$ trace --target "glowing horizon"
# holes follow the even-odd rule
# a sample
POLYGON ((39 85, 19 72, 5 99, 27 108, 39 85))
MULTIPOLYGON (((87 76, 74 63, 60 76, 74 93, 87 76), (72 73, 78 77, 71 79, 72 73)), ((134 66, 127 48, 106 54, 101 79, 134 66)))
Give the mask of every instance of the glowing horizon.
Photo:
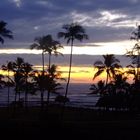
MULTIPOLYGON (((135 43, 133 41, 127 40, 123 40, 125 41, 108 42, 87 43, 76 46, 73 47, 73 54, 80 55, 98 55, 109 54, 124 55, 127 51, 128 50, 132 49, 132 47, 133 47, 135 43)), ((42 51, 40 50, 34 50, 36 49, 32 50, 27 48, 28 49, 22 49, 24 48, 20 49, 18 48, 4 49, 4 48, 0 50, 0 54, 41 54, 42 51)), ((68 46, 64 46, 64 49, 58 50, 63 54, 70 54, 70 48, 72 47, 68 46)))
MULTIPOLYGON (((95 67, 91 66, 81 66, 83 67, 77 66, 73 66, 71 70, 71 76, 70 83, 80 83, 91 84, 95 83, 94 84, 101 80, 106 81, 106 73, 104 72, 94 80, 93 81, 93 77, 95 73, 97 70, 93 68, 95 67)), ((66 79, 66 81, 68 77, 68 73, 69 67, 67 66, 58 66, 57 72, 58 71, 62 72, 61 73, 61 77, 66 79)), ((33 66, 34 68, 38 70, 42 70, 42 66, 33 66)), ((5 71, 0 70, 0 74, 8 75, 9 74, 5 71)), ((129 76, 128 82, 132 83, 132 81, 133 77, 131 76, 129 76)), ((11 74, 8 76, 13 76, 13 72, 8 73, 11 74)), ((122 71, 126 71, 127 68, 123 68, 122 71)), ((61 83, 67 83, 63 81, 63 82, 61 81, 61 83)))

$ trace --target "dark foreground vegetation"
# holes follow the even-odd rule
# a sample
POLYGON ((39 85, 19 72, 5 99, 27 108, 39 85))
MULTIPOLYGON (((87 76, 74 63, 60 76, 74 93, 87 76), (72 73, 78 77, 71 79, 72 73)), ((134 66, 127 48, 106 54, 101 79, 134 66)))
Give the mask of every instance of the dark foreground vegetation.
POLYGON ((9 110, 6 108, 0 108, 0 133, 6 137, 15 138, 24 138, 43 139, 41 138, 50 139, 50 138, 65 139, 81 138, 88 139, 111 139, 115 140, 126 139, 139 139, 140 117, 140 112, 136 111, 115 111, 99 110, 87 109, 68 107, 64 107, 65 111, 62 117, 61 113, 63 108, 62 106, 50 105, 48 110, 45 109, 41 110, 40 107, 31 107, 27 109, 25 108, 10 108, 9 110))

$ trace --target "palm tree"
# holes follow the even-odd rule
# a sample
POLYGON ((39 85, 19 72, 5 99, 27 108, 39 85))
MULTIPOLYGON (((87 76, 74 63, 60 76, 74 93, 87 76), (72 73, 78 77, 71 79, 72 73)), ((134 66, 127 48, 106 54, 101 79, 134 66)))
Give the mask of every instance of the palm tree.
POLYGON ((134 46, 130 52, 129 50, 126 54, 130 57, 131 57, 132 61, 132 64, 136 65, 137 70, 136 75, 137 73, 136 77, 137 79, 135 80, 139 81, 140 79, 140 25, 138 25, 136 30, 132 32, 131 37, 131 39, 136 41, 135 45, 134 46))
POLYGON ((13 38, 13 36, 11 31, 7 29, 6 28, 7 23, 3 21, 0 21, 0 41, 3 45, 4 41, 3 37, 4 38, 14 39, 13 38))
POLYGON ((41 93, 41 106, 43 110, 44 104, 44 98, 45 84, 46 84, 45 81, 45 74, 42 73, 44 72, 35 71, 34 70, 33 75, 32 84, 33 82, 35 92, 38 91, 42 92, 41 93))
POLYGON ((120 74, 116 74, 114 78, 114 81, 113 81, 116 91, 117 94, 117 90, 122 91, 126 93, 130 92, 129 91, 130 85, 127 81, 128 78, 126 78, 128 77, 123 74, 125 73, 118 73, 120 74))
POLYGON ((34 43, 29 47, 32 49, 42 50, 42 70, 44 74, 44 54, 46 50, 46 48, 45 43, 46 45, 45 41, 46 43, 45 36, 41 37, 38 37, 34 39, 35 43, 34 43))
POLYGON ((33 71, 32 66, 32 65, 27 62, 25 64, 24 62, 22 66, 24 78, 25 86, 25 106, 27 106, 28 98, 29 87, 30 83, 29 84, 28 79, 32 74, 32 69, 33 71))
POLYGON ((11 81, 13 83, 11 79, 10 80, 10 75, 9 74, 11 70, 12 72, 13 67, 13 63, 11 62, 7 62, 7 64, 6 65, 2 65, 2 70, 7 71, 7 76, 8 80, 7 84, 8 88, 7 94, 8 98, 8 107, 9 105, 9 100, 10 102, 9 98, 10 92, 11 81))
POLYGON ((98 84, 92 84, 90 88, 91 92, 92 90, 91 94, 98 94, 102 95, 105 89, 105 81, 103 81, 101 80, 96 83, 98 84))
POLYGON ((46 44, 44 45, 46 45, 45 50, 45 52, 47 52, 49 56, 49 62, 48 67, 50 70, 51 64, 51 58, 53 52, 55 56, 59 55, 59 54, 63 55, 61 53, 56 50, 61 49, 64 47, 62 46, 61 46, 60 42, 57 41, 53 39, 51 35, 49 35, 45 36, 46 43, 45 41, 46 44))
POLYGON ((50 68, 48 68, 48 77, 49 78, 45 79, 49 81, 46 81, 46 88, 48 92, 47 101, 49 105, 50 93, 52 92, 53 93, 57 93, 58 88, 59 89, 61 89, 63 88, 59 86, 62 85, 56 81, 59 80, 66 80, 62 78, 61 77, 61 72, 57 71, 57 66, 53 64, 53 66, 52 64, 50 68))
POLYGON ((106 86, 107 86, 109 78, 110 78, 110 79, 114 77, 116 72, 117 72, 120 67, 121 69, 121 65, 118 63, 121 62, 117 59, 115 57, 113 54, 108 54, 110 55, 106 54, 108 55, 103 55, 104 60, 103 62, 101 61, 96 61, 94 64, 95 69, 97 69, 97 71, 94 76, 93 79, 93 80, 97 77, 104 72, 106 72, 107 76, 106 77, 106 86), (116 69, 117 67, 117 71, 116 69))
POLYGON ((16 57, 18 58, 14 61, 16 62, 13 62, 13 67, 12 71, 14 72, 14 76, 15 90, 15 102, 17 98, 17 94, 19 94, 19 101, 20 99, 20 93, 23 86, 24 80, 24 78, 23 71, 24 73, 23 69, 24 59, 20 57, 16 57))
POLYGON ((43 72, 35 71, 33 77, 33 81, 35 89, 35 91, 40 91, 41 93, 41 105, 43 109, 44 105, 44 91, 48 91, 47 102, 49 104, 50 93, 52 92, 53 93, 57 93, 57 90, 62 88, 60 86, 60 85, 61 84, 56 81, 60 79, 61 80, 62 80, 61 75, 61 73, 57 71, 57 67, 56 65, 52 65, 49 70, 49 67, 46 72, 45 70, 44 76, 42 73, 43 72))
POLYGON ((71 50, 70 55, 69 70, 68 79, 66 87, 65 97, 67 97, 69 84, 70 80, 71 72, 72 62, 72 58, 73 48, 74 42, 75 40, 82 41, 84 39, 88 39, 88 36, 85 32, 84 28, 80 25, 77 23, 73 23, 69 24, 63 25, 62 29, 66 30, 63 32, 59 32, 58 34, 58 38, 63 38, 67 40, 67 44, 71 43, 71 50))
POLYGON ((61 44, 57 41, 53 40, 52 36, 51 35, 48 35, 44 36, 35 38, 35 43, 33 43, 30 47, 31 49, 35 49, 42 50, 42 70, 44 74, 44 55, 47 51, 49 55, 49 67, 50 69, 51 61, 51 56, 54 51, 54 54, 58 55, 60 53, 56 50, 62 48, 61 44))

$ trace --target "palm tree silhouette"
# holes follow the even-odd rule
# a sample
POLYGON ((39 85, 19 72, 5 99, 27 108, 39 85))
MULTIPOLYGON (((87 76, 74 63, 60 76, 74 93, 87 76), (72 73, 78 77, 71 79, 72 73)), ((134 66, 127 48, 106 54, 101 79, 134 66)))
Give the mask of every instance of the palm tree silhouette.
POLYGON ((33 43, 30 47, 31 49, 35 49, 42 50, 42 70, 44 75, 44 60, 45 62, 44 57, 44 55, 47 51, 49 55, 49 67, 50 69, 51 61, 51 56, 54 51, 55 56, 56 55, 57 55, 60 53, 56 50, 62 48, 61 44, 57 41, 53 40, 52 36, 51 35, 48 35, 44 36, 35 38, 35 43, 33 43))
POLYGON ((14 76, 15 90, 15 103, 17 99, 17 93, 19 96, 19 101, 20 99, 20 93, 23 86, 24 80, 24 78, 23 71, 24 73, 23 69, 24 59, 20 57, 16 57, 18 58, 14 61, 16 62, 13 62, 13 70, 12 71, 14 72, 14 76))
POLYGON ((13 63, 11 62, 7 62, 7 64, 6 65, 2 65, 2 70, 7 71, 8 75, 7 73, 8 80, 7 84, 8 88, 7 94, 8 98, 8 107, 9 105, 9 104, 10 99, 9 101, 10 91, 11 81, 13 85, 13 81, 10 79, 10 75, 9 74, 11 70, 12 72, 13 68, 13 63))
POLYGON ((57 93, 57 89, 58 90, 63 88, 59 85, 62 85, 56 81, 59 80, 66 80, 62 78, 61 77, 61 72, 57 71, 57 66, 53 64, 53 65, 50 66, 52 67, 48 68, 48 81, 46 83, 48 94, 47 99, 48 105, 49 103, 50 95, 51 91, 53 93, 57 93))
POLYGON ((116 70, 117 67, 117 69, 121 68, 121 65, 118 63, 121 62, 117 59, 115 57, 113 54, 108 54, 110 55, 106 54, 108 55, 103 55, 104 60, 103 62, 101 61, 100 60, 95 62, 94 65, 95 69, 97 69, 97 71, 94 76, 93 79, 93 80, 97 77, 104 72, 106 72, 107 76, 106 77, 106 86, 108 83, 109 77, 110 79, 114 77, 115 73, 119 70, 116 70))
POLYGON ((137 78, 136 81, 140 81, 140 25, 138 25, 136 30, 132 32, 130 39, 137 41, 136 42, 134 46, 130 52, 129 50, 126 54, 131 57, 132 61, 132 64, 136 65, 137 70, 136 74, 138 75, 134 76, 137 78))
POLYGON ((120 74, 116 74, 114 77, 114 81, 113 82, 116 90, 125 91, 127 94, 129 92, 130 86, 130 85, 127 81, 128 78, 126 78, 128 77, 123 74, 125 73, 118 73, 120 74))
POLYGON ((41 93, 41 106, 43 110, 44 104, 44 98, 45 84, 46 84, 45 81, 45 74, 42 73, 44 72, 34 71, 33 74, 33 79, 32 80, 34 87, 35 92, 38 91, 42 92, 41 93))
POLYGON ((104 90, 105 90, 105 81, 100 80, 100 81, 97 82, 97 84, 92 84, 90 88, 91 92, 92 90, 91 94, 98 94, 102 95, 104 90))
POLYGON ((47 69, 48 70, 44 72, 44 76, 42 73, 43 72, 35 71, 34 73, 33 80, 34 86, 36 91, 40 91, 41 93, 41 105, 43 109, 44 105, 44 91, 48 91, 47 102, 48 105, 49 103, 50 95, 51 91, 52 93, 56 93, 58 89, 61 89, 60 85, 61 84, 56 81, 58 80, 62 80, 61 75, 61 74, 58 70, 57 72, 57 67, 56 65, 52 65, 51 67, 47 69))
POLYGON ((77 23, 73 23, 69 24, 63 25, 62 29, 66 30, 63 32, 59 32, 58 34, 58 38, 62 38, 67 39, 67 44, 71 43, 71 50, 70 55, 69 70, 68 79, 66 87, 65 97, 67 97, 69 84, 70 80, 71 73, 72 61, 72 56, 73 50, 74 40, 82 41, 84 39, 88 39, 88 35, 84 33, 86 32, 85 31, 83 27, 77 23))
POLYGON ((25 63, 23 63, 22 66, 24 78, 25 84, 25 106, 27 106, 28 98, 29 87, 30 83, 29 84, 28 79, 32 74, 32 69, 33 71, 32 66, 32 65, 27 62, 25 63))
POLYGON ((4 37, 5 38, 13 39, 13 36, 11 31, 7 29, 6 28, 7 23, 3 21, 0 21, 0 41, 3 45, 4 41, 4 37))
POLYGON ((46 42, 46 47, 45 52, 47 52, 49 56, 49 62, 48 67, 50 70, 51 64, 51 58, 53 52, 55 56, 58 56, 60 53, 61 55, 63 54, 59 52, 58 49, 62 49, 64 47, 60 44, 61 43, 53 39, 51 35, 46 35, 48 36, 45 36, 46 41, 45 44, 46 42))

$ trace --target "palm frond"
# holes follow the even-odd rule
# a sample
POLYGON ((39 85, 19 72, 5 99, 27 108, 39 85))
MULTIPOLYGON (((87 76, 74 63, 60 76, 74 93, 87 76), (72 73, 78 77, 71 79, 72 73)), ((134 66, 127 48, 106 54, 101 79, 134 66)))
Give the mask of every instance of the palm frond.
POLYGON ((102 74, 104 71, 104 69, 99 69, 95 74, 93 78, 94 81, 95 79, 95 78, 102 74))

